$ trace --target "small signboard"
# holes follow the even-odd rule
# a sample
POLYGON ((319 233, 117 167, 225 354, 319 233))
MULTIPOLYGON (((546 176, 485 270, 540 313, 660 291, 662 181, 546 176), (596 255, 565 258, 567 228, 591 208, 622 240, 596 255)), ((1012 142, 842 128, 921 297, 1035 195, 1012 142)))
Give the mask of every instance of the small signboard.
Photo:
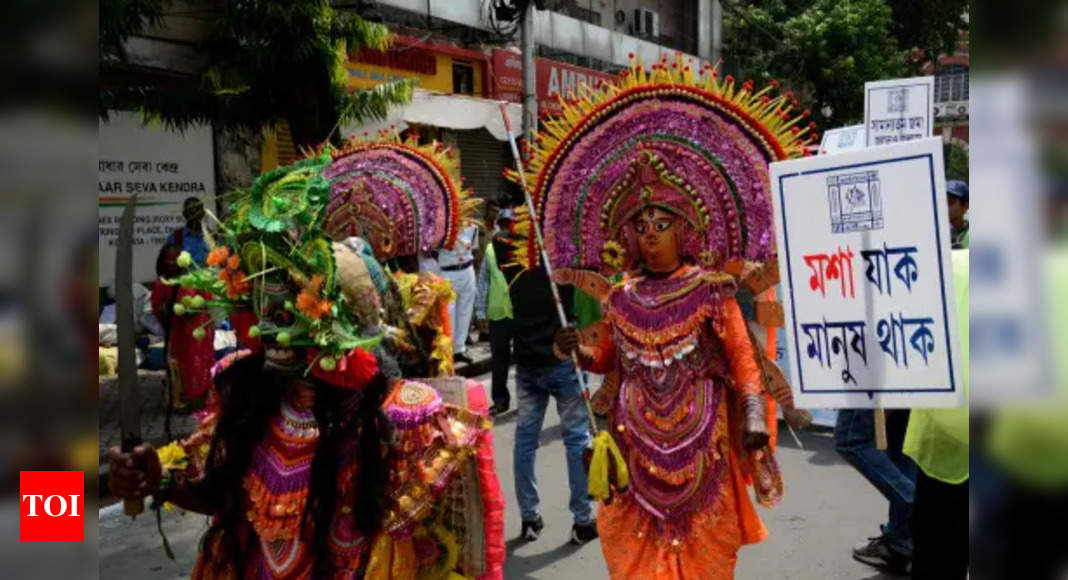
POLYGON ((931 137, 933 133, 934 109, 934 81, 933 76, 865 82, 864 121, 866 147, 879 146, 931 137))
POLYGON ((854 125, 825 131, 820 145, 819 154, 823 155, 840 153, 841 152, 861 149, 866 146, 864 125, 854 125))
POLYGON ((771 164, 771 174, 788 353, 789 374, 798 406, 806 408, 949 407, 963 404, 960 365, 941 139, 934 138, 828 156, 818 156, 771 164))

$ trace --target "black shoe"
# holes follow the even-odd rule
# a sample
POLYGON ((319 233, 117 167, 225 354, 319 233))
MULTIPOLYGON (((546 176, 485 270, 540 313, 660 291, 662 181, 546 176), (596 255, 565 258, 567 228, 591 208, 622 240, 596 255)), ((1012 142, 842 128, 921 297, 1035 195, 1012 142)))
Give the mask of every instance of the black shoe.
POLYGON ((861 562, 886 571, 898 574, 904 574, 908 573, 911 557, 892 547, 886 540, 884 536, 870 538, 868 542, 857 545, 853 550, 853 558, 861 562))
POLYGON ((539 515, 536 520, 526 521, 522 521, 521 536, 520 534, 521 539, 528 541, 533 541, 538 539, 544 527, 544 523, 542 518, 539 515))
POLYGON ((509 410, 509 405, 505 405, 493 404, 489 409, 489 414, 494 417, 505 413, 509 410))
POLYGON ((454 354, 454 362, 457 363, 473 364, 473 360, 465 354, 461 353, 462 354, 454 354))
POLYGON ((576 545, 583 545, 599 537, 595 521, 587 524, 574 524, 572 530, 570 542, 576 545))

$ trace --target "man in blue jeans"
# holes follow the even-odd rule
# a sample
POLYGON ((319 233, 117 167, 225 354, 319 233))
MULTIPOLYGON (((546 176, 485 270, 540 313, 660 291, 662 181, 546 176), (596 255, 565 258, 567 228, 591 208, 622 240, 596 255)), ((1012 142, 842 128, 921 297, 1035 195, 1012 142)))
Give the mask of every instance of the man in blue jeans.
MULTIPOLYGON (((503 273, 511 281, 510 295, 513 306, 513 321, 514 359, 517 369, 516 387, 518 402, 514 456, 514 474, 517 497, 522 517, 521 537, 529 541, 536 540, 545 526, 540 511, 535 461, 545 414, 550 397, 554 398, 562 427, 562 435, 567 457, 568 483, 570 490, 569 508, 573 516, 571 542, 580 545, 597 538, 592 502, 588 499, 587 480, 583 462, 583 454, 591 442, 586 409, 572 362, 557 355, 553 348, 554 339, 560 325, 545 268, 519 273, 513 267, 503 273)), ((569 317, 572 302, 571 288, 559 288, 569 317)), ((498 248, 495 240, 495 251, 507 251, 504 247, 498 248)))
POLYGON ((912 552, 911 516, 915 492, 916 466, 902 451, 903 444, 909 418, 909 410, 886 410, 887 449, 883 451, 876 448, 874 411, 870 409, 839 409, 834 433, 836 450, 875 487, 889 502, 889 521, 881 527, 882 534, 856 546, 853 551, 853 557, 861 562, 896 573, 904 573, 908 570, 912 552))

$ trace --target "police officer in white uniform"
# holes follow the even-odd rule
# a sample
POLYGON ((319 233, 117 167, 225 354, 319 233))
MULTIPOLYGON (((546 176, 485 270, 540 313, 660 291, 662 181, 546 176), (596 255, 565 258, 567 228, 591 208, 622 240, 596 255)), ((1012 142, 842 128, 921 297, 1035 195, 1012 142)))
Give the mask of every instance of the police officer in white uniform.
POLYGON ((438 251, 437 262, 441 275, 450 282, 456 295, 456 300, 448 306, 452 325, 452 331, 454 358, 456 362, 472 362, 466 355, 466 341, 469 333, 477 291, 477 284, 474 266, 474 252, 478 245, 478 228, 474 225, 468 225, 461 230, 454 247, 450 250, 442 249, 438 251))

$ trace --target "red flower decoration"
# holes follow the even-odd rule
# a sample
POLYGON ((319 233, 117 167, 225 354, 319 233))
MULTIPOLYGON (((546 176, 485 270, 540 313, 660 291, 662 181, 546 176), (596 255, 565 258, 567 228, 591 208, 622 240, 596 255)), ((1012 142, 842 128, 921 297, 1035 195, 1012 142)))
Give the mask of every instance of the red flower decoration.
POLYGON ((330 384, 342 388, 350 390, 363 390, 371 380, 378 372, 377 360, 373 354, 361 348, 357 347, 338 360, 335 368, 331 371, 324 370, 317 361, 321 353, 315 349, 308 349, 307 356, 308 363, 312 365, 312 374, 330 384))

